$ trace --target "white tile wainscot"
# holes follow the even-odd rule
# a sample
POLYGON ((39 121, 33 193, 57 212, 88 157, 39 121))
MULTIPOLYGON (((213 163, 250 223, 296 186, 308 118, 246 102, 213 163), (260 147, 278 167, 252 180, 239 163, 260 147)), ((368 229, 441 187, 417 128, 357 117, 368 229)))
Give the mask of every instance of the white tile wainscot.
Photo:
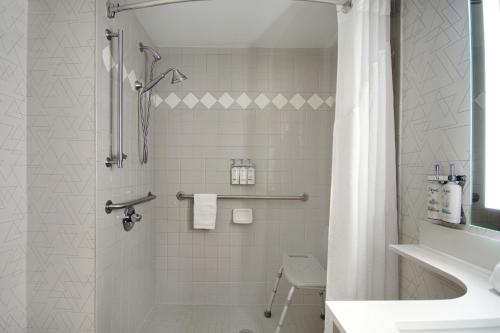
POLYGON ((500 295, 494 291, 489 281, 491 273, 490 267, 500 259, 500 241, 493 239, 487 239, 464 231, 448 229, 427 223, 423 225, 422 242, 418 245, 392 245, 391 249, 398 254, 427 268, 462 286, 466 293, 455 299, 415 301, 327 301, 327 310, 331 312, 336 325, 341 332, 351 333, 364 332, 451 332, 457 329, 467 328, 472 332, 493 332, 500 327, 500 295), (457 240, 456 244, 464 254, 456 257, 449 254, 452 249, 452 240, 457 240), (470 244, 477 244, 477 248, 471 248, 470 244), (442 244, 435 243, 437 239, 441 239, 442 244), (470 240, 464 242, 464 237, 470 240))

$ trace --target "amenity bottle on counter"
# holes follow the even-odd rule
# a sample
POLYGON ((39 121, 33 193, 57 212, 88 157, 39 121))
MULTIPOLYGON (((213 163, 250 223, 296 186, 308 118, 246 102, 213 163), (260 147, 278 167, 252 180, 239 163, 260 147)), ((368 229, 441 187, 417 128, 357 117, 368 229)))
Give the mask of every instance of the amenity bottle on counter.
POLYGON ((443 186, 442 195, 441 215, 440 219, 446 222, 450 223, 459 224, 461 221, 462 195, 462 190, 461 186, 457 182, 457 177, 455 171, 455 165, 451 163, 450 168, 450 174, 448 177, 448 183, 443 186))
POLYGON ((435 219, 439 220, 441 217, 442 192, 443 185, 439 182, 440 170, 440 165, 436 163, 435 168, 435 179, 431 179, 429 176, 429 183, 427 189, 428 193, 427 210, 427 217, 431 219, 435 219))

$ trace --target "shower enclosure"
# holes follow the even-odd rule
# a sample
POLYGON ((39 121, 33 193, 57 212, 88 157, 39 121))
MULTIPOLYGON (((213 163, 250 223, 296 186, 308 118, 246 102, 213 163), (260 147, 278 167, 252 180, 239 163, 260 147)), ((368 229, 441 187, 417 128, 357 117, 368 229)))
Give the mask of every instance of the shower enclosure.
MULTIPOLYGON (((122 209, 109 214, 97 208, 96 328, 98 332, 238 332, 246 329, 255 332, 274 332, 287 290, 287 281, 282 281, 272 318, 266 319, 263 313, 284 253, 306 253, 314 255, 325 266, 331 165, 331 137, 334 113, 336 58, 336 7, 328 4, 284 1, 219 1, 184 2, 138 10, 125 10, 127 5, 97 6, 96 55, 97 79, 97 207, 111 198, 115 202, 142 197, 150 192, 157 196, 155 200, 135 206, 135 212, 143 217, 128 233, 122 229, 122 209), (108 41, 103 34, 104 30, 123 31, 123 148, 127 158, 122 168, 106 168, 105 159, 116 148, 120 49, 117 41, 108 41), (193 230, 192 193, 214 193, 219 195, 216 227, 214 231, 193 230), (252 159, 256 166, 256 185, 230 185, 230 159, 252 159), (254 217, 251 225, 239 225, 232 222, 233 208, 252 208, 254 217), (269 200, 276 196, 299 199, 306 192, 309 200, 269 200), (173 80, 162 80, 169 70, 173 72, 173 80), (147 106, 149 129, 144 127, 147 106), (177 200, 181 191, 188 200, 177 200), (237 196, 229 201, 224 196, 237 196)), ((291 333, 322 332, 321 299, 317 291, 297 292, 283 331, 291 333)), ((156 4, 173 1, 152 1, 156 4)))

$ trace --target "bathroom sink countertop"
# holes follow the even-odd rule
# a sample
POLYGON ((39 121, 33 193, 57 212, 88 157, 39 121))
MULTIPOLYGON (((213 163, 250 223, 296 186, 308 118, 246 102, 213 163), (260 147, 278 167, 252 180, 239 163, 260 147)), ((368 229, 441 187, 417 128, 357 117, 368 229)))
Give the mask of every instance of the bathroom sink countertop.
POLYGON ((400 255, 417 262, 429 269, 461 285, 466 291, 463 296, 453 299, 436 300, 386 301, 327 301, 327 309, 331 314, 337 327, 343 332, 349 333, 384 332, 392 333, 407 332, 424 332, 425 330, 410 329, 406 327, 416 327, 424 323, 432 327, 429 323, 451 322, 468 320, 478 322, 495 320, 493 321, 500 323, 500 295, 494 290, 489 282, 490 271, 479 267, 457 258, 423 245, 392 245, 391 249, 400 255))

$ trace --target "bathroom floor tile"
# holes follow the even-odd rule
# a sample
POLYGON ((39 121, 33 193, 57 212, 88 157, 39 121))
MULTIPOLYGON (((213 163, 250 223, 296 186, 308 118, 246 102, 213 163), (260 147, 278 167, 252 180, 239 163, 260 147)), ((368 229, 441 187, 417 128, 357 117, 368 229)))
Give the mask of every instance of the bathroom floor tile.
MULTIPOLYGON (((273 317, 268 319, 263 316, 264 308, 255 306, 246 306, 240 307, 208 305, 157 305, 140 333, 238 333, 245 328, 257 333, 274 333, 281 311, 280 305, 273 309, 273 317)), ((291 306, 285 322, 282 333, 322 333, 324 328, 324 322, 319 318, 320 310, 317 306, 300 306, 291 306)))

